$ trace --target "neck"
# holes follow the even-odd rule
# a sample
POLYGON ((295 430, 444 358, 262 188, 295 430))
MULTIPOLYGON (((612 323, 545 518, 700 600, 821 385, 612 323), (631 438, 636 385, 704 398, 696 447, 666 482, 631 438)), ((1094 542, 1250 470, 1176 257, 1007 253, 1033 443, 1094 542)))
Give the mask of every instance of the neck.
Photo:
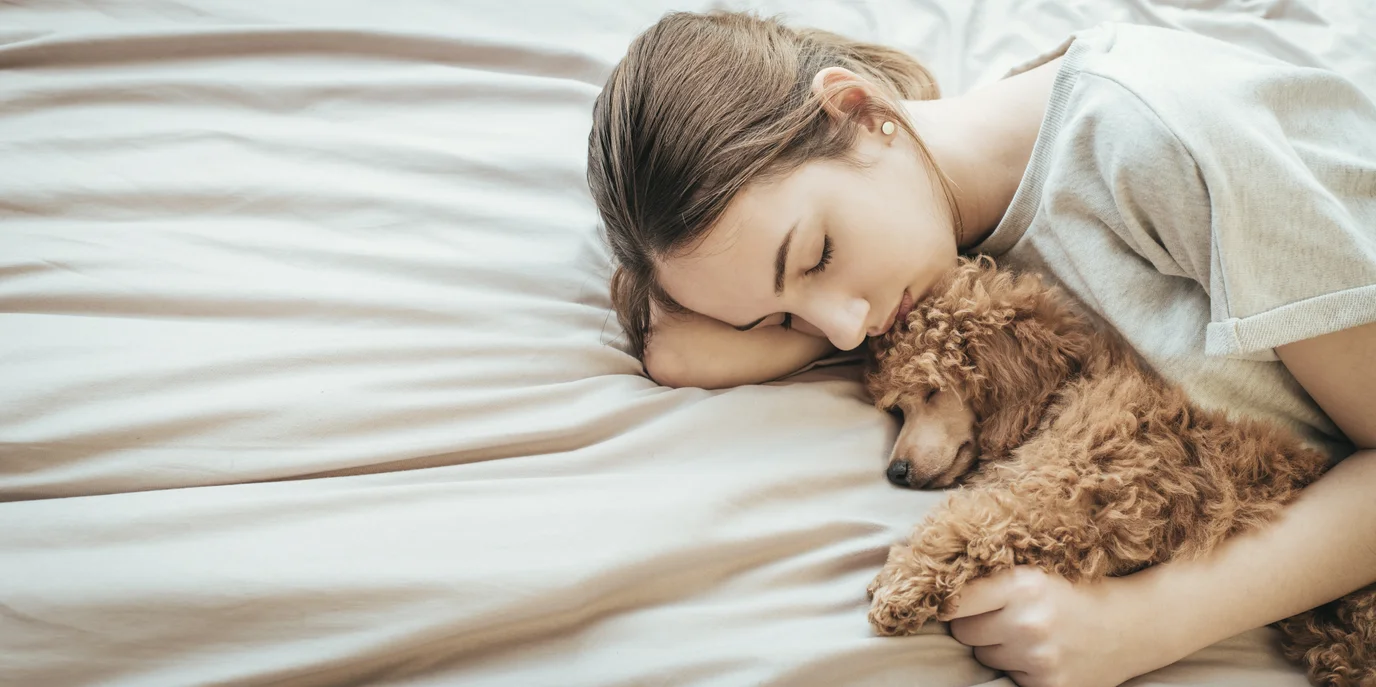
POLYGON ((923 139, 936 164, 950 179, 963 226, 957 241, 962 251, 977 245, 987 238, 1005 214, 1024 175, 1061 61, 1057 59, 1024 73, 992 83, 959 96, 928 101, 906 101, 904 105, 915 129, 923 139))

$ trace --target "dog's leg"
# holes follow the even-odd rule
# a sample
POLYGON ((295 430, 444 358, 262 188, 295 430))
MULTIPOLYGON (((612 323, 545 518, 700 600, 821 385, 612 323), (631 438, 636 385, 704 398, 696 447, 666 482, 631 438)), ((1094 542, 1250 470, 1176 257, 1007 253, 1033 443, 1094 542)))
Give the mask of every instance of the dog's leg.
POLYGON ((981 486, 956 491, 915 530, 909 541, 892 547, 887 563, 869 587, 871 599, 870 621, 880 634, 910 634, 953 603, 967 583, 1018 565, 1033 565, 1074 582, 1130 572, 1150 564, 1158 554, 1151 534, 1163 528, 1166 516, 1157 509, 1140 508, 1143 490, 1127 489, 1118 475, 1105 478, 1102 468, 1089 464, 1074 468, 1074 446, 1058 441, 1033 441, 1019 448, 1015 456, 998 467, 1007 474, 991 474, 975 481, 981 486))
POLYGON ((1034 564, 1070 577, 1081 577, 1089 543, 1084 525, 1086 518, 1065 507, 1066 503, 1047 503, 1030 491, 1021 493, 1007 489, 960 489, 914 533, 909 541, 892 547, 888 561, 869 588, 872 603, 869 618, 879 634, 911 634, 941 611, 947 610, 969 582, 1021 564, 1034 564))
POLYGON ((1306 666, 1311 683, 1325 687, 1369 687, 1376 684, 1376 583, 1328 604, 1276 623, 1284 635, 1283 649, 1287 658, 1306 666))

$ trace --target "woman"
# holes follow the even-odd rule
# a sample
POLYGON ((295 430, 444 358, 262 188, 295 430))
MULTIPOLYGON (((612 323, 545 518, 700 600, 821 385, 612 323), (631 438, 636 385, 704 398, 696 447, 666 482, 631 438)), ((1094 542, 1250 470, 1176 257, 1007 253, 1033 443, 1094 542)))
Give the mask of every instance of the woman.
POLYGON ((951 631, 984 665, 1007 671, 1021 685, 1111 685, 1173 662, 1209 644, 1327 602, 1376 580, 1376 227, 1376 106, 1352 84, 1330 72, 1296 67, 1187 33, 1111 23, 1083 32, 1011 77, 959 97, 940 99, 928 72, 902 53, 742 14, 669 14, 634 41, 597 100, 589 146, 589 179, 618 267, 612 286, 615 308, 650 376, 665 385, 715 388, 768 381, 889 330, 962 253, 988 253, 1004 265, 1041 271, 1097 311, 1153 365, 1201 402, 1287 424, 1339 462, 1270 528, 1235 540, 1205 560, 1167 564, 1127 577, 1077 587, 1040 571, 1021 569, 971 586, 951 619, 951 631))

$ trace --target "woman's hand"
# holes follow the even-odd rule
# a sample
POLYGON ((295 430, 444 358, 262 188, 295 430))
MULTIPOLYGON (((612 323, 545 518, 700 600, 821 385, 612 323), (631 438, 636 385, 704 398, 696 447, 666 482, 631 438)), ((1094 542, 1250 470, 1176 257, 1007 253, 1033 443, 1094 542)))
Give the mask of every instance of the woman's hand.
POLYGON ((950 621, 950 631, 958 641, 974 648, 974 656, 982 665, 1005 671, 1020 687, 1110 687, 1178 660, 1164 640, 1171 632, 1154 632, 1147 600, 1132 597, 1133 590, 1117 578, 1074 585, 1063 578, 1030 566, 1020 566, 970 584, 961 594, 954 611, 940 619, 950 621))

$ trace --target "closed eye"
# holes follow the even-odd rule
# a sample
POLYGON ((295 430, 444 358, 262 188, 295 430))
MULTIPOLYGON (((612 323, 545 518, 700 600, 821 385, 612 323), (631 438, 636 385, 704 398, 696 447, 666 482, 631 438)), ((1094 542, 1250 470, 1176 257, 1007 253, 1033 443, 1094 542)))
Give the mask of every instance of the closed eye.
MULTIPOLYGON (((817 265, 805 271, 805 275, 810 276, 823 272, 832 260, 833 254, 833 244, 829 236, 824 236, 824 240, 822 254, 817 265)), ((784 329, 789 331, 792 327, 792 315, 785 312, 780 325, 784 329)))
POLYGON ((818 263, 813 267, 807 270, 805 274, 809 276, 823 272, 830 262, 833 254, 833 245, 829 236, 824 236, 824 243, 821 257, 818 263))

